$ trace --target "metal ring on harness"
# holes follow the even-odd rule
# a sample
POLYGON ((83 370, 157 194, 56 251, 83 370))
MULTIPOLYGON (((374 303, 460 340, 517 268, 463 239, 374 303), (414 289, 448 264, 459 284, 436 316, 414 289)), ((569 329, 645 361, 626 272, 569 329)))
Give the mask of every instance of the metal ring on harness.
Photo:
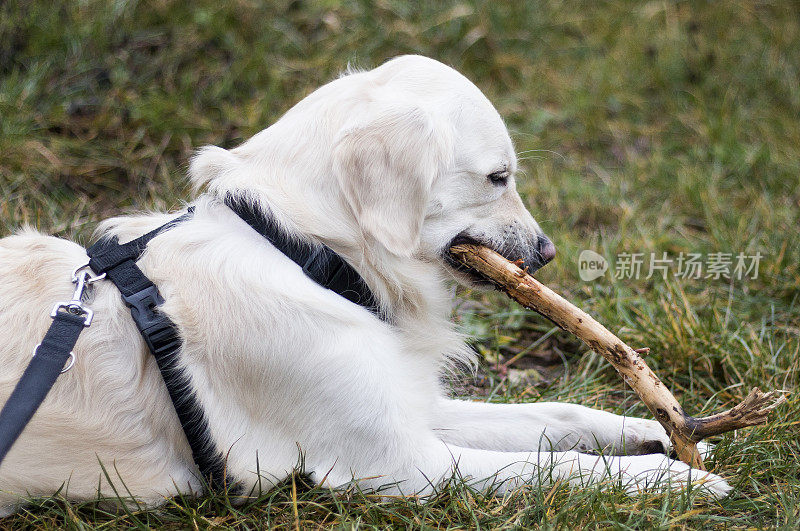
MULTIPOLYGON (((64 368, 59 372, 62 374, 68 371, 73 367, 76 357, 73 351, 70 351, 69 356, 70 356, 64 368)), ((42 345, 39 343, 34 347, 32 357, 35 357, 37 354, 38 348, 42 345)))
MULTIPOLYGON (((85 285, 89 285, 106 278, 106 273, 94 276, 91 275, 91 270, 87 270, 83 276, 85 285)), ((88 262, 75 268, 72 274, 72 282, 76 284, 79 280, 79 276, 78 273, 85 269, 89 268, 89 264, 88 262)))

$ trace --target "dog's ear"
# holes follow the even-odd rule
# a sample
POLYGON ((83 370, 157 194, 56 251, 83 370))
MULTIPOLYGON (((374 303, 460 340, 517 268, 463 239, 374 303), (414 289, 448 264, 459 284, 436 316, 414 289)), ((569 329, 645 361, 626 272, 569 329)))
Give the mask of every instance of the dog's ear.
POLYGON ((400 256, 409 256, 417 246, 433 179, 444 163, 448 150, 442 131, 437 131, 432 116, 415 105, 393 104, 384 106, 351 123, 342 130, 334 146, 333 159, 334 170, 343 194, 364 232, 384 246, 390 252, 400 256))

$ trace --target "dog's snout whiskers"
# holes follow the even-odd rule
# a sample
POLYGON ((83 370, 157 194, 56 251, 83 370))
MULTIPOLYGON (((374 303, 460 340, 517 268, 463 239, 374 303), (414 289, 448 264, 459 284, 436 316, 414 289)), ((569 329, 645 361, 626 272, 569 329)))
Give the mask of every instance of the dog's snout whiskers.
POLYGON ((554 244, 546 236, 537 233, 531 234, 524 233, 519 229, 519 225, 513 223, 503 228, 502 240, 494 242, 493 247, 505 257, 513 261, 521 260, 529 272, 534 272, 554 259, 556 253, 554 244))

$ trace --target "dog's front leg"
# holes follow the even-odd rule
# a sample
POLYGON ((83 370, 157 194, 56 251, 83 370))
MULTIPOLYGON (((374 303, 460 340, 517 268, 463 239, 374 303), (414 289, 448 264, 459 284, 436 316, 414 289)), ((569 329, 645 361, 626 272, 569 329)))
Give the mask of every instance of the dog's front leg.
POLYGON ((669 447, 669 438, 658 422, 639 418, 622 416, 573 404, 551 403, 511 404, 496 404, 442 398, 435 411, 434 429, 442 441, 466 447, 502 451, 571 450, 583 451, 600 450, 607 454, 636 455, 666 452, 669 447))
POLYGON ((397 482, 386 484, 388 477, 367 479, 365 486, 373 488, 380 484, 379 491, 386 494, 415 494, 425 496, 435 493, 450 478, 466 482, 476 489, 501 494, 523 485, 549 485, 563 480, 574 487, 601 484, 622 486, 628 493, 635 494, 645 489, 683 489, 691 482, 701 487, 706 495, 722 498, 732 489, 722 478, 714 474, 692 469, 686 464, 663 455, 619 456, 595 456, 572 451, 560 452, 501 452, 445 445, 428 447, 408 469, 396 476, 397 482))

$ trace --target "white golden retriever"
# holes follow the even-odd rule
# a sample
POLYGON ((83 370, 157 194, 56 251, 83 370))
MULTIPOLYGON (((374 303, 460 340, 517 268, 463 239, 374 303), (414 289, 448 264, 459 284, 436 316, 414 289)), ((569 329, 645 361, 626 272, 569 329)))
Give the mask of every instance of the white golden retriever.
MULTIPOLYGON (((494 484, 501 491, 524 482, 617 483, 634 492, 645 486, 680 488, 698 477, 712 494, 722 497, 730 488, 720 477, 696 471, 661 454, 635 455, 668 449, 669 439, 658 423, 563 403, 497 404, 451 399, 440 378, 452 360, 470 360, 471 354, 449 320, 452 277, 472 281, 449 262, 446 251, 455 239, 473 239, 536 268, 555 253, 515 190, 515 152, 501 117, 478 89, 455 70, 428 58, 406 55, 367 72, 351 72, 313 92, 272 125, 234 150, 206 147, 191 161, 190 176, 200 193, 194 217, 154 239, 138 264, 167 300, 162 310, 177 324, 184 339, 182 362, 206 414, 214 447, 227 457, 227 473, 247 491, 267 488, 288 475, 303 453, 305 469, 312 479, 336 487, 358 478, 363 488, 424 496, 456 472, 479 488, 494 484), (298 238, 327 244, 358 270, 390 318, 387 322, 308 279, 297 266, 225 206, 220 197, 240 193, 273 212, 284 229, 298 238)), ((86 304, 95 311, 94 323, 79 337, 74 367, 62 375, 0 468, 0 509, 10 511, 26 497, 61 493, 77 501, 115 495, 100 466, 144 504, 160 504, 170 495, 202 491, 189 449, 159 372, 114 284, 102 281, 93 286, 86 304)), ((0 400, 6 400, 50 323, 49 308, 72 293, 71 270, 87 261, 84 249, 74 243, 27 230, 0 240, 0 331, 0 400)), ((174 214, 151 214, 110 220, 100 230, 126 241, 167 222, 174 214)))

